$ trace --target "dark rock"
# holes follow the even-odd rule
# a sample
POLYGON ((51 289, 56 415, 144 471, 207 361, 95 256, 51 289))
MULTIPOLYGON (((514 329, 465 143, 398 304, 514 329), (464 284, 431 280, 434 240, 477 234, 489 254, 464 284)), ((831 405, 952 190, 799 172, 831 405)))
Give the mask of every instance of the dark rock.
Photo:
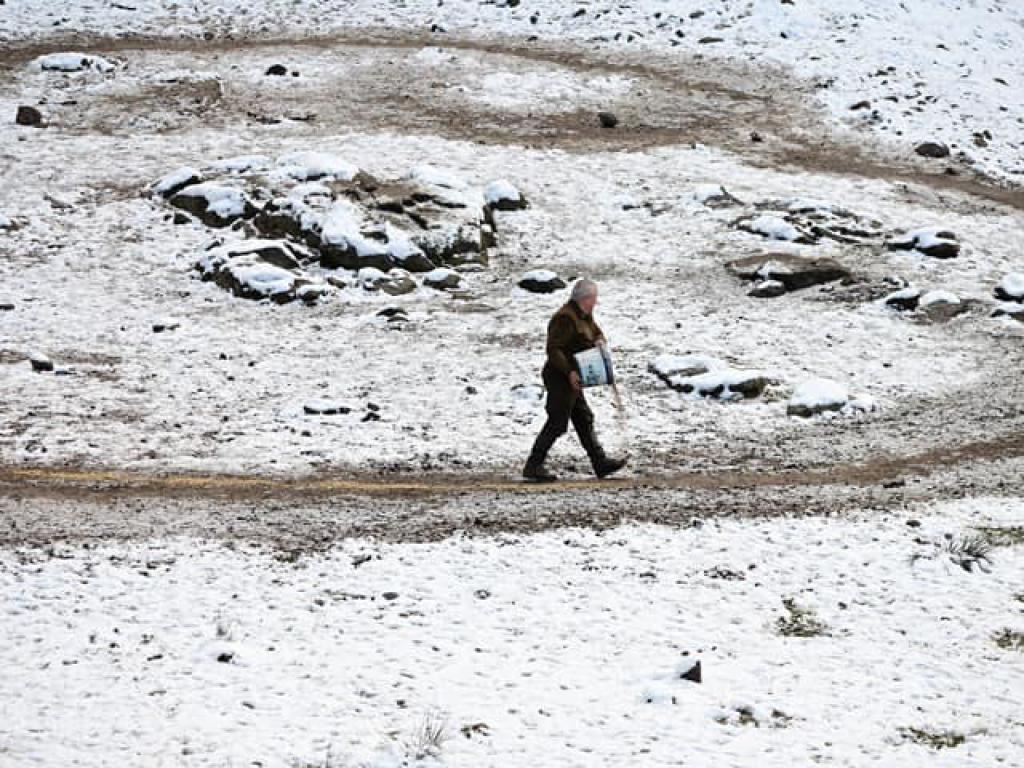
POLYGON ((916 154, 920 156, 932 159, 939 159, 949 157, 950 153, 949 147, 943 143, 933 142, 925 142, 918 145, 915 149, 916 154))
POLYGON ((910 232, 885 244, 889 250, 914 250, 931 257, 941 259, 948 259, 957 257, 961 249, 955 233, 947 230, 928 230, 910 232))
POLYGON ((38 127, 42 125, 42 115, 40 111, 34 107, 28 106, 19 106, 16 115, 16 123, 23 126, 38 127))
POLYGON ((601 127, 611 129, 616 127, 619 123, 619 119, 614 113, 606 111, 598 112, 598 117, 601 127))
POLYGON ((180 327, 180 323, 171 321, 169 322, 157 322, 152 325, 152 331, 155 333, 162 333, 166 331, 172 331, 177 329, 180 327))
POLYGON ((267 69, 265 73, 266 76, 284 76, 288 74, 288 71, 286 67, 280 64, 274 64, 267 69))
POLYGON ((730 272, 741 279, 754 281, 769 280, 781 282, 787 291, 793 291, 850 277, 850 272, 840 264, 832 259, 823 257, 811 258, 782 253, 769 253, 731 261, 726 266, 730 272))
POLYGON ((901 311, 912 311, 916 310, 919 304, 922 292, 917 289, 905 289, 891 294, 884 299, 884 303, 888 306, 901 311))
POLYGON ((386 600, 393 601, 399 597, 399 593, 391 591, 387 592, 383 592, 382 597, 386 600))
POLYGON ((871 102, 867 100, 864 100, 851 105, 849 109, 852 111, 867 109, 871 109, 871 102))
POLYGON ((220 663, 231 663, 234 658, 234 652, 222 652, 218 654, 218 655, 216 660, 220 663))
POLYGON ((707 36, 699 39, 698 42, 700 44, 714 44, 724 42, 724 38, 713 36, 707 36))
POLYGON ((424 278, 423 282, 424 286, 438 290, 448 290, 456 288, 461 284, 461 276, 452 270, 448 269, 442 269, 427 274, 424 278))
POLYGON ((351 412, 351 408, 339 403, 328 401, 312 401, 303 405, 304 413, 308 415, 344 415, 351 412))
POLYGON ((172 220, 175 225, 184 225, 189 224, 194 220, 189 216, 181 211, 177 211, 174 215, 172 220))
POLYGON ((567 284, 553 272, 541 271, 537 271, 526 274, 519 282, 517 286, 529 292, 542 294, 551 293, 564 289, 567 284))
POLYGON ((15 305, 12 303, 4 302, 0 302, 0 311, 12 311, 15 309, 15 305))
POLYGON ((54 363, 48 358, 39 354, 32 354, 29 359, 33 371, 40 372, 52 372, 54 369, 54 363))
POLYGON ((241 219, 250 219, 256 215, 257 210, 244 192, 239 189, 212 184, 201 183, 188 186, 175 193, 169 200, 170 204, 195 216, 208 226, 221 228, 226 227, 241 219), (232 199, 235 204, 230 206, 223 205, 226 198, 232 199))
POLYGON ((679 679, 697 683, 702 683, 702 665, 699 659, 687 668, 682 669, 679 675, 679 679))

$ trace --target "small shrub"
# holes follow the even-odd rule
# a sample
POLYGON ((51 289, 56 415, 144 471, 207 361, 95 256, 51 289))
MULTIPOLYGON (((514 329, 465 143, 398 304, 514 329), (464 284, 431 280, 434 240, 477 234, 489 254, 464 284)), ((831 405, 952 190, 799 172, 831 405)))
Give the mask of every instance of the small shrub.
POLYGON ((937 750, 948 748, 955 748, 963 744, 966 739, 966 735, 953 731, 933 731, 925 728, 907 727, 900 727, 899 733, 903 740, 919 744, 937 750))
POLYGON ((993 547, 984 536, 979 535, 951 538, 946 542, 945 549, 953 562, 968 572, 973 572, 976 568, 986 572, 990 570, 992 563, 991 555, 993 547))
POLYGON ((409 754, 416 760, 422 760, 428 757, 435 758, 439 757, 449 737, 447 720, 443 716, 435 714, 427 714, 421 724, 414 732, 407 744, 409 754))
POLYGON ((792 637, 811 637, 827 635, 830 631, 827 625, 819 619, 813 609, 797 605, 793 598, 784 598, 782 602, 787 614, 777 619, 775 623, 776 630, 780 635, 792 637))
POLYGON ((1024 651, 1024 632, 1020 632, 1005 628, 993 636, 995 643, 1001 648, 1005 650, 1011 650, 1024 651))

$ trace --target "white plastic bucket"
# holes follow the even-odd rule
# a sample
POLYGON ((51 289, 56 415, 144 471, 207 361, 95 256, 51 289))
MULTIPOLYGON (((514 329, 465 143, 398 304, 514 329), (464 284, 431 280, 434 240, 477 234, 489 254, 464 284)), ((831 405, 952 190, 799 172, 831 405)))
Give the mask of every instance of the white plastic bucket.
POLYGON ((606 346, 601 346, 582 351, 574 355, 581 380, 581 384, 585 388, 610 385, 614 384, 614 374, 610 355, 606 346))

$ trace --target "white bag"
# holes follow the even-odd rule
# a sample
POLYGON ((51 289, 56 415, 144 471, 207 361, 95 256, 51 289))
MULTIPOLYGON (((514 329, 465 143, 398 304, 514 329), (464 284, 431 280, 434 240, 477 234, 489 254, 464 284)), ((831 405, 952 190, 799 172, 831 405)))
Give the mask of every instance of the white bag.
POLYGON ((615 380, 610 354, 605 344, 574 354, 582 385, 585 388, 597 386, 613 385, 615 380))

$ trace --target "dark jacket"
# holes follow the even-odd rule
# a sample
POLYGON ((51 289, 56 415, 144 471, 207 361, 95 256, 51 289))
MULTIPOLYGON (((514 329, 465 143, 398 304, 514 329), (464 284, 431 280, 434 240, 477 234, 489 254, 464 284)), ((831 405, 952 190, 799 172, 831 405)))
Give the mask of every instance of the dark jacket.
POLYGON ((591 315, 585 314, 575 301, 569 301, 554 314, 549 323, 547 334, 547 365, 565 377, 577 369, 574 354, 595 347, 598 341, 604 339, 603 333, 591 315))

